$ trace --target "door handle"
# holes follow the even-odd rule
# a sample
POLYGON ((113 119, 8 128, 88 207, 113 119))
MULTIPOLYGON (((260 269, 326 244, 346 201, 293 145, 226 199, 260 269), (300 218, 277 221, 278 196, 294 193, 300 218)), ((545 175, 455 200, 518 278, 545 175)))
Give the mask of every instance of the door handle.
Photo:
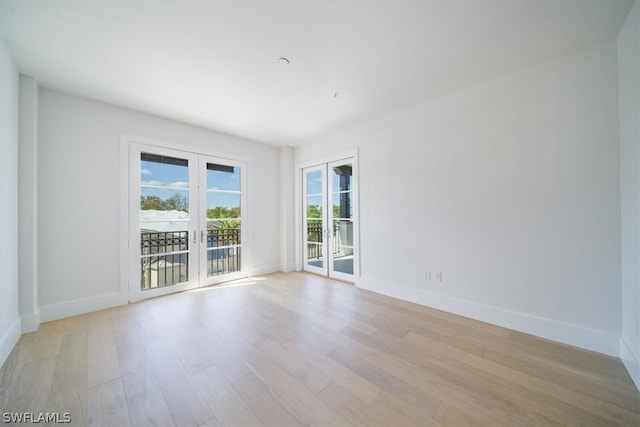
POLYGON ((204 234, 205 236, 204 230, 201 230, 201 243, 204 243, 204 234))
POLYGON ((193 232, 192 230, 193 238, 193 244, 195 245, 197 242, 197 237, 195 229, 193 232))

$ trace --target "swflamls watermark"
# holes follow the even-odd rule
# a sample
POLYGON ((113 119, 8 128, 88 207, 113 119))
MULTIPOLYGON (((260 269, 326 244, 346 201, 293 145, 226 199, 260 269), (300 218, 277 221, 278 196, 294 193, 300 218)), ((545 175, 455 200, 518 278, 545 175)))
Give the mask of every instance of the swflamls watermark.
POLYGON ((62 413, 60 412, 42 412, 38 413, 30 412, 4 412, 2 415, 2 419, 3 423, 20 423, 24 424, 29 423, 47 423, 64 424, 72 422, 71 413, 67 412, 62 413))

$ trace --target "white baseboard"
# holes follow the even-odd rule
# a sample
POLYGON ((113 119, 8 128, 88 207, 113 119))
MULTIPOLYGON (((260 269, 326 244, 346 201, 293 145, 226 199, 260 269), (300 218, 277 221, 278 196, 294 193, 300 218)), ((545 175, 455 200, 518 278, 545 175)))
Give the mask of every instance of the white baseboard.
POLYGON ((3 335, 0 339, 0 368, 2 366, 17 343, 22 333, 21 326, 21 318, 17 317, 11 324, 7 331, 3 335))
POLYGON ((101 310, 121 305, 128 304, 128 296, 120 293, 112 293, 97 296, 69 301, 40 307, 40 313, 41 321, 45 322, 101 310))
POLYGON ((296 266, 295 262, 290 262, 286 263, 281 263, 280 266, 279 271, 286 273, 296 271, 296 266))
POLYGON ((40 310, 35 311, 37 312, 31 314, 22 316, 22 333, 26 333, 33 332, 37 331, 41 322, 40 310))
POLYGON ((624 338, 620 338, 620 357, 624 365, 631 377, 636 387, 640 392, 640 360, 633 352, 624 338))
POLYGON ((278 264, 264 264, 266 265, 253 266, 250 270, 250 276, 256 276, 265 275, 277 272, 279 271, 279 267, 278 264))
POLYGON ((620 357, 620 349, 619 336, 615 334, 527 314, 486 305, 408 287, 365 278, 360 278, 357 283, 358 287, 382 294, 489 323, 555 341, 616 357, 620 357))

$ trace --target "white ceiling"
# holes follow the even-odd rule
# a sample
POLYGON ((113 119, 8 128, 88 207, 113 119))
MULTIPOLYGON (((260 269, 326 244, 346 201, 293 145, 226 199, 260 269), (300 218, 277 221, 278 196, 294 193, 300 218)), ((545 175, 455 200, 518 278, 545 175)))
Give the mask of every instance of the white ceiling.
POLYGON ((0 32, 21 73, 35 77, 42 85, 275 145, 296 145, 351 122, 383 114, 455 90, 616 36, 634 0, 481 0, 383 1, 254 1, 250 2, 192 1, 26 1, 0 0, 0 32), (280 64, 277 59, 284 56, 291 60, 289 65, 280 64))

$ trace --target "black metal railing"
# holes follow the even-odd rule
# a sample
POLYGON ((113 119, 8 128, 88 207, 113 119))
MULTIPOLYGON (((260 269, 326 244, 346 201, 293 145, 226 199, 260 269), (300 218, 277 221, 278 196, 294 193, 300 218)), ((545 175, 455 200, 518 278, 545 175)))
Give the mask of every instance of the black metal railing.
MULTIPOLYGON (((163 232, 142 230, 140 235, 141 255, 141 289, 148 289, 172 285, 190 280, 188 270, 189 257, 189 231, 163 232)), ((225 274, 241 270, 241 234, 239 228, 207 229, 207 272, 208 276, 225 274)))
POLYGON ((229 228, 225 229, 211 229, 207 230, 207 272, 208 276, 214 276, 239 271, 241 270, 241 234, 239 228, 229 228))
POLYGON ((229 228, 225 229, 211 229, 207 230, 207 248, 217 247, 239 245, 241 244, 241 236, 239 228, 229 228))
POLYGON ((146 255, 164 253, 188 250, 188 231, 168 232, 147 231, 143 230, 141 232, 141 251, 142 255, 146 255))
POLYGON ((141 289, 147 289, 161 287, 187 281, 189 280, 188 269, 188 231, 168 232, 147 231, 143 230, 140 235, 141 239, 141 289))
MULTIPOLYGON (((322 245, 327 242, 324 241, 322 222, 315 220, 307 220, 307 259, 316 259, 322 257, 322 245)), ((338 236, 342 221, 337 219, 333 221, 333 236, 338 236)), ((335 237, 333 240, 333 254, 339 253, 341 249, 341 246, 335 237)))

